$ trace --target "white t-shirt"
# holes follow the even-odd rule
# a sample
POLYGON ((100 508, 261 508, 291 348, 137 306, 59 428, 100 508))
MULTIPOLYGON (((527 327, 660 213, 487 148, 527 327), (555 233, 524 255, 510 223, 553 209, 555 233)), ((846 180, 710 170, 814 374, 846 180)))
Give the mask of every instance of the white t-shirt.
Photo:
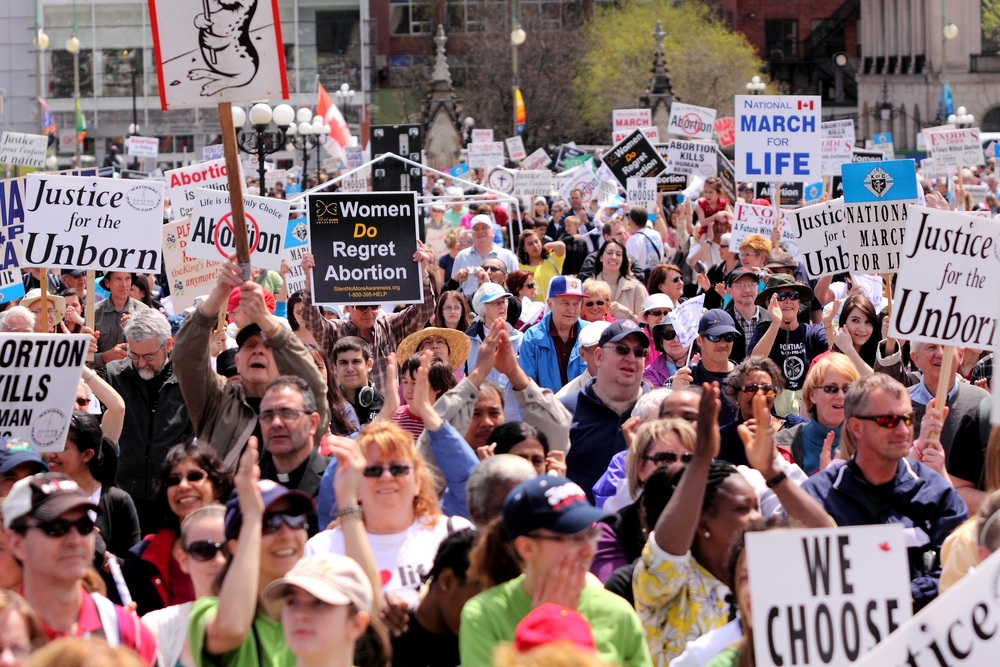
MULTIPOLYGON (((392 592, 412 606, 416 604, 423 576, 430 572, 439 545, 450 533, 472 527, 468 520, 457 516, 449 518, 441 515, 434 526, 418 519, 405 531, 394 534, 378 535, 366 533, 381 576, 383 593, 392 592)), ((320 553, 346 554, 342 530, 338 527, 317 534, 306 543, 305 556, 320 553)))
POLYGON ((651 269, 662 260, 663 250, 659 234, 651 230, 641 229, 628 238, 626 244, 626 250, 629 256, 635 259, 638 266, 646 270, 651 269))

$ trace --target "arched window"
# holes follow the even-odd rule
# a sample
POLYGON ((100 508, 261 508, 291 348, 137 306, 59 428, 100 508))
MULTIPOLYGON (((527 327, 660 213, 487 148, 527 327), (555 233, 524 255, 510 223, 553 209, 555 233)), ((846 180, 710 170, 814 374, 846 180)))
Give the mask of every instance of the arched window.
POLYGON ((1000 132, 1000 107, 994 107, 985 113, 982 118, 980 125, 981 132, 1000 132))

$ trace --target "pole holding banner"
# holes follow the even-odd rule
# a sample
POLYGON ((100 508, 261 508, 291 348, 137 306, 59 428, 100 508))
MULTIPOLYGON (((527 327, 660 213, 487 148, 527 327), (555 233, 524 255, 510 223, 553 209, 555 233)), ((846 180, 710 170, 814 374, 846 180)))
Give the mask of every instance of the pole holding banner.
POLYGON ((772 203, 774 210, 775 217, 774 230, 771 237, 780 239, 781 224, 780 207, 780 203, 781 181, 774 183, 774 189, 772 193, 772 203))
MULTIPOLYGON (((953 365, 955 346, 944 346, 941 370, 937 385, 935 396, 935 406, 937 410, 943 411, 946 405, 949 388, 950 379, 953 374, 953 365)), ((938 430, 933 430, 928 435, 929 439, 937 439, 940 435, 938 430)))
MULTIPOLYGON (((85 300, 85 326, 94 331, 95 317, 95 272, 88 270, 86 273, 86 291, 87 297, 85 300)), ((95 353, 88 349, 87 358, 88 363, 94 361, 95 353)))
POLYGON ((36 323, 36 331, 43 333, 49 333, 48 318, 48 309, 47 268, 40 268, 39 271, 41 314, 41 321, 36 323))
POLYGON ((241 181, 240 163, 231 103, 222 101, 218 106, 223 143, 232 212, 233 231, 237 260, 243 271, 243 280, 250 280, 252 275, 249 246, 247 237, 243 198, 243 185, 241 181))

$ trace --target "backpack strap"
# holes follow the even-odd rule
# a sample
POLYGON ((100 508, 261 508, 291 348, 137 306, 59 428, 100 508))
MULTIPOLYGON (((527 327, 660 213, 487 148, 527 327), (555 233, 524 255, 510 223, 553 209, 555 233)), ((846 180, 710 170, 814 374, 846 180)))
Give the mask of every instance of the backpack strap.
POLYGON ((115 604, 105 597, 95 593, 89 594, 95 604, 98 615, 101 621, 103 639, 105 639, 112 648, 117 648, 121 643, 121 635, 117 610, 115 604))

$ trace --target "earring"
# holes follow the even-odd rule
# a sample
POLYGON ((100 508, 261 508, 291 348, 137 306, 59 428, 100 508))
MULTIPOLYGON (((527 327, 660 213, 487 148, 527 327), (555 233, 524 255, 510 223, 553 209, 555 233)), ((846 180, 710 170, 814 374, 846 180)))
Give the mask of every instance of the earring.
POLYGON ((448 589, 446 585, 442 585, 441 587, 441 591, 444 592, 446 592, 448 589))
POLYGON ((707 530, 704 534, 705 538, 710 538, 710 532, 708 531, 707 530))

